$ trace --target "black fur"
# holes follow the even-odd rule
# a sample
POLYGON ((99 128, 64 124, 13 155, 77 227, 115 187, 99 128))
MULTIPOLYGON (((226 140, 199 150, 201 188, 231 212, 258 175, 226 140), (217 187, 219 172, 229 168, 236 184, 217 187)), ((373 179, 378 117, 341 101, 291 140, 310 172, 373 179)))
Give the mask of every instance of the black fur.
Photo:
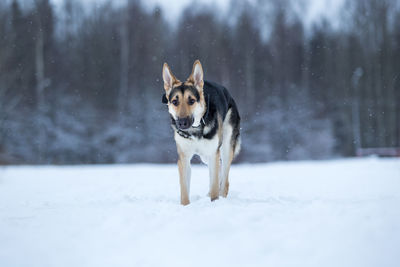
MULTIPOLYGON (((223 126, 218 124, 218 115, 220 115, 223 122, 229 109, 231 109, 231 115, 230 124, 233 126, 232 145, 234 149, 236 145, 240 134, 240 116, 235 102, 226 88, 213 82, 205 81, 204 82, 203 92, 207 108, 200 127, 196 128, 191 127, 190 129, 184 131, 177 129, 174 119, 171 116, 171 122, 172 128, 182 136, 188 138, 191 136, 198 138, 212 139, 218 131, 218 128, 223 126), (204 134, 204 127, 209 125, 211 129, 208 133, 204 134)), ((176 91, 184 92, 184 90, 191 90, 195 96, 198 102, 200 99, 199 92, 193 87, 182 84, 182 85, 173 89, 170 94, 170 99, 172 98, 176 91)), ((163 99, 163 103, 167 103, 168 100, 164 93, 163 99)))
POLYGON ((162 102, 163 104, 167 104, 168 102, 168 100, 165 93, 164 93, 162 97, 162 102))

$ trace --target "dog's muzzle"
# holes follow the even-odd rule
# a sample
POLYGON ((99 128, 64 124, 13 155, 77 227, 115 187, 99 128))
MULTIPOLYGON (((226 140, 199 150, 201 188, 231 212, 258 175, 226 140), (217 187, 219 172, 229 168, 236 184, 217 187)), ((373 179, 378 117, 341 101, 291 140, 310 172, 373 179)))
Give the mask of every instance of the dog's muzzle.
POLYGON ((191 127, 194 121, 195 120, 191 117, 188 117, 184 118, 178 118, 176 121, 176 125, 178 129, 185 130, 191 127))

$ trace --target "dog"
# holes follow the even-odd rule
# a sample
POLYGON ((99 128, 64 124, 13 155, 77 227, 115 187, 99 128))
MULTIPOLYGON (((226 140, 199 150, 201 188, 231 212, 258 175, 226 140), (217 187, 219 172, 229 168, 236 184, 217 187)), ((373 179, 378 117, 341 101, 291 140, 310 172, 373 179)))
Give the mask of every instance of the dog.
POLYGON ((208 165, 210 178, 209 195, 212 202, 220 197, 227 197, 229 189, 229 172, 232 161, 240 150, 240 117, 236 103, 226 88, 218 84, 203 80, 203 69, 200 61, 196 60, 193 65, 192 71, 188 79, 184 83, 177 79, 173 74, 167 63, 164 63, 162 73, 165 92, 162 98, 162 102, 167 104, 176 143, 178 155, 178 163, 180 182, 181 204, 186 205, 190 204, 189 196, 190 190, 191 170, 190 163, 194 154, 199 155, 202 161, 208 165))

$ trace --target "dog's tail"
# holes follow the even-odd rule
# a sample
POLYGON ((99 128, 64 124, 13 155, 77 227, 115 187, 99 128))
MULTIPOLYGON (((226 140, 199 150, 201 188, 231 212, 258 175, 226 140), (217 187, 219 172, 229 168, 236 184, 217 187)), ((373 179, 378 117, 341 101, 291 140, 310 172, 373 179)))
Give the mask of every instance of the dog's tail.
POLYGON ((234 158, 240 153, 241 147, 241 138, 240 133, 237 137, 237 138, 234 149, 234 154, 233 158, 234 158))

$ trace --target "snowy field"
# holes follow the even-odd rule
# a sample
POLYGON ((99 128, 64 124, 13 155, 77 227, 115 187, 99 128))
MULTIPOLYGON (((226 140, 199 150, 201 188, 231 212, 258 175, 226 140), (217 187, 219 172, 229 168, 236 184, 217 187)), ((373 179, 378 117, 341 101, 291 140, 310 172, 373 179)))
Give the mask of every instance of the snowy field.
POLYGON ((179 204, 178 168, 173 165, 128 165, 65 167, 0 167, 0 267, 41 267, 162 266, 323 266, 358 267, 373 266, 400 267, 400 160, 369 158, 312 162, 280 163, 252 165, 235 165, 231 171, 231 192, 227 199, 210 202, 206 195, 208 188, 208 172, 205 167, 196 166, 192 172, 191 205, 184 207, 179 204))

